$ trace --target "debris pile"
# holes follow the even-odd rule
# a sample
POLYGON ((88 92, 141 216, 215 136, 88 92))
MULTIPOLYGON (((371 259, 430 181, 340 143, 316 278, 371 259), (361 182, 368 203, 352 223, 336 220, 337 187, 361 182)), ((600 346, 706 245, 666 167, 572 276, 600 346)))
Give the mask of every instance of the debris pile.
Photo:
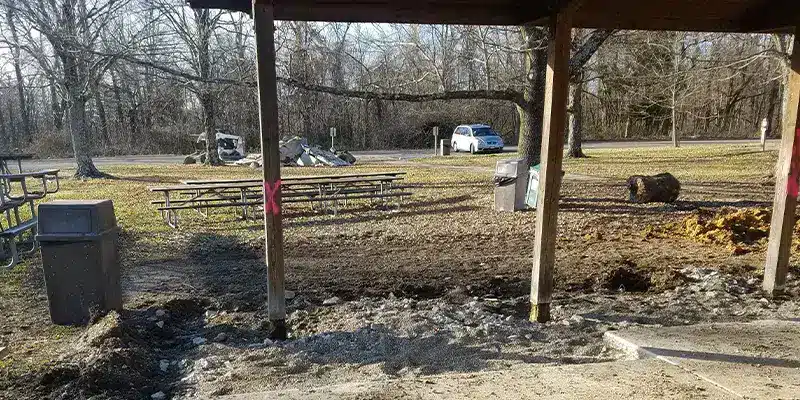
MULTIPOLYGON (((242 159, 245 154, 245 139, 241 136, 228 134, 217 128, 216 134, 217 146, 217 153, 220 160, 229 162, 242 159)), ((205 163, 208 156, 206 149, 206 141, 208 135, 204 132, 199 135, 196 144, 197 148, 195 152, 185 157, 183 163, 188 164, 205 163)))
MULTIPOLYGON (((355 164, 356 160, 350 153, 345 151, 337 152, 328 151, 316 146, 309 145, 307 139, 295 136, 294 138, 280 141, 280 159, 283 166, 329 166, 333 167, 348 166, 355 164)), ((261 154, 249 154, 248 156, 235 162, 236 165, 245 165, 257 168, 262 166, 261 154)))

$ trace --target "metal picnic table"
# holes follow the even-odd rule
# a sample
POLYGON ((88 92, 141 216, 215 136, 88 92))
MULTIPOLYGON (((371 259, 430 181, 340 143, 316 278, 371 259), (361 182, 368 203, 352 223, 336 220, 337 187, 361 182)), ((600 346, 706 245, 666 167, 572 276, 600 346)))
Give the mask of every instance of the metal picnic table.
MULTIPOLYGON (((393 177, 404 175, 407 172, 397 171, 395 172, 384 172, 362 173, 343 174, 335 175, 296 176, 282 177, 281 182, 296 182, 314 180, 325 179, 338 180, 347 178, 372 177, 378 177, 382 176, 393 177)), ((231 179, 209 180, 186 180, 180 181, 184 184, 190 185, 203 184, 230 183, 251 183, 262 182, 262 178, 250 178, 246 179, 231 179)))
MULTIPOLYGON (((180 185, 150 188, 150 192, 161 192, 164 199, 151 202, 160 206, 159 210, 169 226, 177 227, 177 211, 181 209, 192 209, 207 217, 209 208, 230 207, 241 207, 242 217, 246 219, 250 213, 249 208, 261 206, 263 201, 263 182, 259 179, 242 179, 244 180, 187 181, 180 185)), ((403 179, 401 172, 392 174, 349 175, 296 177, 283 179, 280 186, 281 196, 285 203, 308 202, 312 205, 317 202, 324 206, 329 201, 335 214, 338 202, 359 198, 381 198, 408 195, 407 193, 388 192, 398 188, 394 183, 403 179)))
POLYGON ((0 174, 10 174, 13 172, 8 168, 9 161, 16 161, 18 168, 17 172, 20 173, 22 172, 22 159, 32 159, 35 155, 31 153, 0 153, 0 174))

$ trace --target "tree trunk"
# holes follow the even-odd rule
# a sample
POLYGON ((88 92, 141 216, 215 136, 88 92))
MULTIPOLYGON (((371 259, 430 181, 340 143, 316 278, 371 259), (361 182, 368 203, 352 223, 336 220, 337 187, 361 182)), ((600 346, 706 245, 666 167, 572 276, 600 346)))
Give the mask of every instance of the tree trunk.
POLYGON ((8 131, 11 137, 11 143, 15 148, 19 148, 21 144, 21 139, 16 128, 17 124, 15 119, 15 115, 12 101, 8 101, 6 104, 7 108, 8 124, 8 131))
POLYGON ((16 80, 17 92, 18 92, 21 121, 21 129, 19 135, 22 143, 29 143, 31 140, 31 134, 29 113, 26 100, 23 75, 21 70, 19 40, 15 22, 16 18, 14 12, 15 8, 14 1, 12 0, 7 9, 7 23, 12 39, 11 53, 12 57, 16 80))
POLYGON ((80 62, 69 50, 61 49, 59 55, 62 61, 64 70, 64 84, 68 98, 68 109, 70 133, 74 155, 77 166, 75 176, 82 178, 99 178, 103 176, 92 162, 92 146, 89 129, 86 120, 86 109, 87 99, 82 90, 81 67, 80 62))
POLYGON ((111 139, 109 135, 108 122, 105 108, 104 103, 99 91, 96 87, 95 90, 94 97, 97 110, 100 124, 99 129, 104 145, 108 146, 112 143, 111 139))
POLYGON ((75 176, 85 178, 98 178, 103 176, 95 166, 92 159, 92 146, 88 127, 86 123, 86 100, 84 96, 72 94, 70 99, 69 110, 69 122, 71 137, 77 168, 75 176))
POLYGON ((201 103, 203 110, 203 124, 206 135, 206 149, 207 155, 205 164, 214 166, 222 164, 218 154, 216 135, 215 107, 213 97, 212 95, 205 93, 201 95, 201 103))
POLYGON ((675 34, 673 61, 673 74, 675 75, 672 83, 671 98, 671 136, 673 147, 679 147, 679 142, 677 128, 678 121, 677 120, 677 100, 679 85, 679 75, 681 68, 681 60, 683 52, 682 34, 677 32, 675 34))
POLYGON ((215 111, 215 101, 213 92, 211 86, 208 82, 212 77, 212 72, 210 56, 209 52, 210 48, 210 39, 213 27, 212 24, 210 10, 206 9, 199 10, 194 10, 199 32, 197 60, 201 79, 206 80, 201 85, 198 95, 203 111, 203 121, 206 134, 206 147, 207 155, 205 164, 213 166, 222 165, 217 149, 215 111))
POLYGON ((50 95, 51 105, 52 119, 53 129, 57 132, 61 132, 63 129, 63 118, 64 108, 62 105, 63 103, 59 97, 57 93, 56 85, 55 81, 51 80, 50 83, 50 95))
POLYGON ((671 136, 673 147, 679 147, 679 143, 677 131, 677 117, 676 106, 677 108, 676 101, 676 91, 677 91, 675 87, 673 87, 671 99, 671 136))
POLYGON ((776 137, 775 135, 777 122, 776 113, 778 107, 778 103, 781 101, 780 81, 774 81, 771 86, 768 96, 768 104, 766 114, 766 126, 765 135, 768 137, 776 137))
POLYGON ((631 120, 629 114, 627 117, 626 115, 626 120, 625 122, 623 138, 627 139, 629 135, 630 124, 631 120))
POLYGON ((9 136, 8 136, 4 117, 2 108, 0 105, 0 145, 2 145, 2 148, 7 150, 12 148, 12 144, 9 136))
POLYGON ((528 164, 532 166, 540 163, 542 138, 544 101, 544 87, 547 64, 547 49, 544 41, 548 38, 545 29, 526 25, 520 28, 525 48, 524 65, 525 77, 523 91, 524 103, 516 105, 520 120, 519 143, 518 151, 521 157, 525 158, 528 164))
POLYGON ((583 73, 579 72, 572 80, 569 91, 569 104, 568 109, 570 110, 569 119, 568 148, 567 156, 573 158, 584 158, 586 157, 582 150, 582 126, 583 114, 582 105, 583 73))
MULTIPOLYGON (((125 120, 122 101, 120 88, 117 80, 116 75, 112 70, 110 73, 112 85, 112 90, 114 98, 115 106, 115 117, 117 122, 116 125, 115 140, 121 140, 120 134, 124 131, 130 132, 125 128, 125 120)), ((126 137, 129 135, 125 135, 126 137)))

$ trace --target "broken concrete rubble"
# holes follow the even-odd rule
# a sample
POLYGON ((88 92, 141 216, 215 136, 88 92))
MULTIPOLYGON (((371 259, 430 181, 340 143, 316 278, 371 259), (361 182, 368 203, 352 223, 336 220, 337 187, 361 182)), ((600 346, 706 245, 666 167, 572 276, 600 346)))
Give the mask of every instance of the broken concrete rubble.
MULTIPOLYGON (((355 164, 355 158, 348 152, 339 152, 335 153, 316 146, 309 145, 306 139, 297 136, 280 142, 280 159, 283 166, 331 166, 335 167, 344 166, 349 166, 355 164)), ((261 154, 249 154, 248 156, 235 162, 236 165, 247 165, 255 168, 262 167, 261 154)))

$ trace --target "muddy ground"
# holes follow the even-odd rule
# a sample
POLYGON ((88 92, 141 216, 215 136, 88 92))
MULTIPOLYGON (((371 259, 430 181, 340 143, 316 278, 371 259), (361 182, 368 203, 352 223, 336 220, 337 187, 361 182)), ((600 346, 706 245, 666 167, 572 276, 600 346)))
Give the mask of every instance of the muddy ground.
POLYGON ((794 266, 786 297, 766 300, 759 291, 764 253, 760 248, 739 255, 722 245, 704 243, 676 234, 650 235, 653 229, 684 221, 699 209, 716 210, 726 207, 761 207, 769 205, 773 187, 768 183, 718 183, 685 182, 681 201, 673 205, 635 205, 627 203, 623 181, 567 176, 562 192, 555 280, 554 321, 545 325, 527 322, 534 213, 498 214, 491 210, 492 188, 489 175, 483 172, 439 179, 426 172, 408 176, 418 194, 394 212, 354 206, 338 215, 316 216, 298 208, 286 223, 286 279, 291 339, 285 342, 268 341, 265 319, 266 274, 258 222, 240 223, 233 229, 227 219, 149 234, 125 228, 121 238, 125 311, 109 316, 91 329, 54 327, 49 322, 38 259, 4 277, 19 286, 2 299, 1 340, 0 398, 189 398, 289 387, 303 387, 355 380, 509 368, 522 363, 606 362, 621 357, 602 345, 602 332, 636 324, 674 324, 800 316, 800 288, 794 266))

